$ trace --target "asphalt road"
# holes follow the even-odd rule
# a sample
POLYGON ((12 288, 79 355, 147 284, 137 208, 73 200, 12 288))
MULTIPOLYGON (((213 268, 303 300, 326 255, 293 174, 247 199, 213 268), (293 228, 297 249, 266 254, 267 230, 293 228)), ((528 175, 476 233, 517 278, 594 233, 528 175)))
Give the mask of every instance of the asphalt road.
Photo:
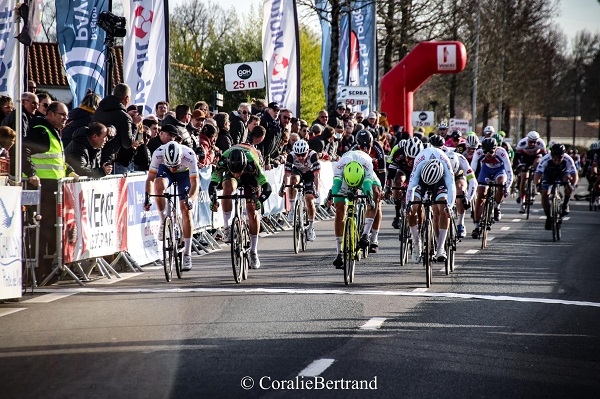
POLYGON ((441 263, 434 270, 433 285, 427 290, 422 265, 399 266, 397 232, 390 227, 392 207, 385 206, 385 221, 380 234, 380 252, 357 264, 355 284, 345 287, 342 272, 333 268, 334 251, 333 220, 316 223, 317 241, 309 244, 306 253, 293 254, 291 230, 260 238, 259 250, 262 266, 240 285, 233 281, 228 248, 202 256, 194 256, 194 268, 181 279, 167 284, 161 268, 146 267, 144 273, 123 273, 123 279, 100 279, 81 288, 72 281, 41 289, 17 302, 0 303, 0 398, 228 398, 251 397, 503 398, 600 397, 600 267, 598 244, 600 233, 600 212, 588 212, 586 204, 573 202, 569 219, 563 224, 563 239, 555 244, 538 210, 526 221, 513 202, 504 206, 503 220, 493 226, 487 249, 479 250, 481 241, 465 238, 459 245, 455 272, 446 277, 441 263))

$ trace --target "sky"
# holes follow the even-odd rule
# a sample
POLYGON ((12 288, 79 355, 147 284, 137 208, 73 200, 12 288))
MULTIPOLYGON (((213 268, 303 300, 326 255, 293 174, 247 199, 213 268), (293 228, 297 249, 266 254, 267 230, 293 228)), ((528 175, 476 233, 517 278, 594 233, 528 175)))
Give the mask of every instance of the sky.
MULTIPOLYGON (((575 36, 577 32, 585 28, 592 33, 600 33, 600 3, 596 0, 560 0, 560 4, 559 11, 561 15, 556 20, 566 34, 570 43, 575 36)), ((251 4, 257 7, 262 3, 262 0, 211 0, 216 2, 227 10, 233 6, 238 10, 238 14, 243 14, 243 8, 249 7, 251 4)), ((169 0, 169 7, 172 9, 184 0, 169 0)))

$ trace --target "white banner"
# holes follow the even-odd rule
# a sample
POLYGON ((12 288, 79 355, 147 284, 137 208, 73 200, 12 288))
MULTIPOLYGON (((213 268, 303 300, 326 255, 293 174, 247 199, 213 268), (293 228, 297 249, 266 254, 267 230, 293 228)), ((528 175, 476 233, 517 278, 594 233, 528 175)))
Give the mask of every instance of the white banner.
POLYGON ((123 46, 124 78, 132 90, 131 103, 144 106, 144 114, 153 113, 154 107, 157 102, 167 100, 167 78, 166 39, 165 4, 164 0, 124 0, 123 5, 124 15, 128 20, 127 35, 123 46))
POLYGON ((295 0, 264 0, 263 11, 263 59, 266 65, 267 91, 268 102, 274 101, 279 103, 281 107, 291 110, 294 115, 299 115, 300 106, 299 102, 300 96, 300 68, 297 13, 295 0))
POLYGON ((21 196, 21 187, 15 187, 7 186, 1 188, 0 193, 0 299, 16 298, 21 297, 22 269, 21 257, 22 233, 21 196))
POLYGON ((14 11, 16 0, 0 0, 0 94, 10 96, 14 102, 20 99, 20 95, 17 95, 15 88, 18 68, 22 68, 23 62, 17 62, 16 55, 17 44, 20 43, 14 38, 17 34, 15 25, 13 21, 14 11))

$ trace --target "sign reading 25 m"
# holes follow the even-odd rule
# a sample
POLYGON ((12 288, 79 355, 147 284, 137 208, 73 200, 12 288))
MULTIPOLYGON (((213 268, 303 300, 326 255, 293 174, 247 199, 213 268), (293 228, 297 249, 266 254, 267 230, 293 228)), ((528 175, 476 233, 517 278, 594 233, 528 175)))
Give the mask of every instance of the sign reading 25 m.
POLYGON ((225 64, 224 68, 225 82, 227 91, 241 91, 246 90, 261 89, 265 87, 265 79, 263 62, 250 62, 248 63, 225 64))

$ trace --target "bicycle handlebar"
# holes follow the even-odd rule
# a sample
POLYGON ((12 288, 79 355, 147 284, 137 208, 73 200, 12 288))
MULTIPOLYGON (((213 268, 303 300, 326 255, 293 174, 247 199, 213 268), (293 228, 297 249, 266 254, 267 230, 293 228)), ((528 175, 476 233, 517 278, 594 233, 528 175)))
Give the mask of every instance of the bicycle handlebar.
POLYGON ((259 197, 253 194, 232 194, 230 195, 223 195, 217 196, 217 199, 256 199, 259 197))

